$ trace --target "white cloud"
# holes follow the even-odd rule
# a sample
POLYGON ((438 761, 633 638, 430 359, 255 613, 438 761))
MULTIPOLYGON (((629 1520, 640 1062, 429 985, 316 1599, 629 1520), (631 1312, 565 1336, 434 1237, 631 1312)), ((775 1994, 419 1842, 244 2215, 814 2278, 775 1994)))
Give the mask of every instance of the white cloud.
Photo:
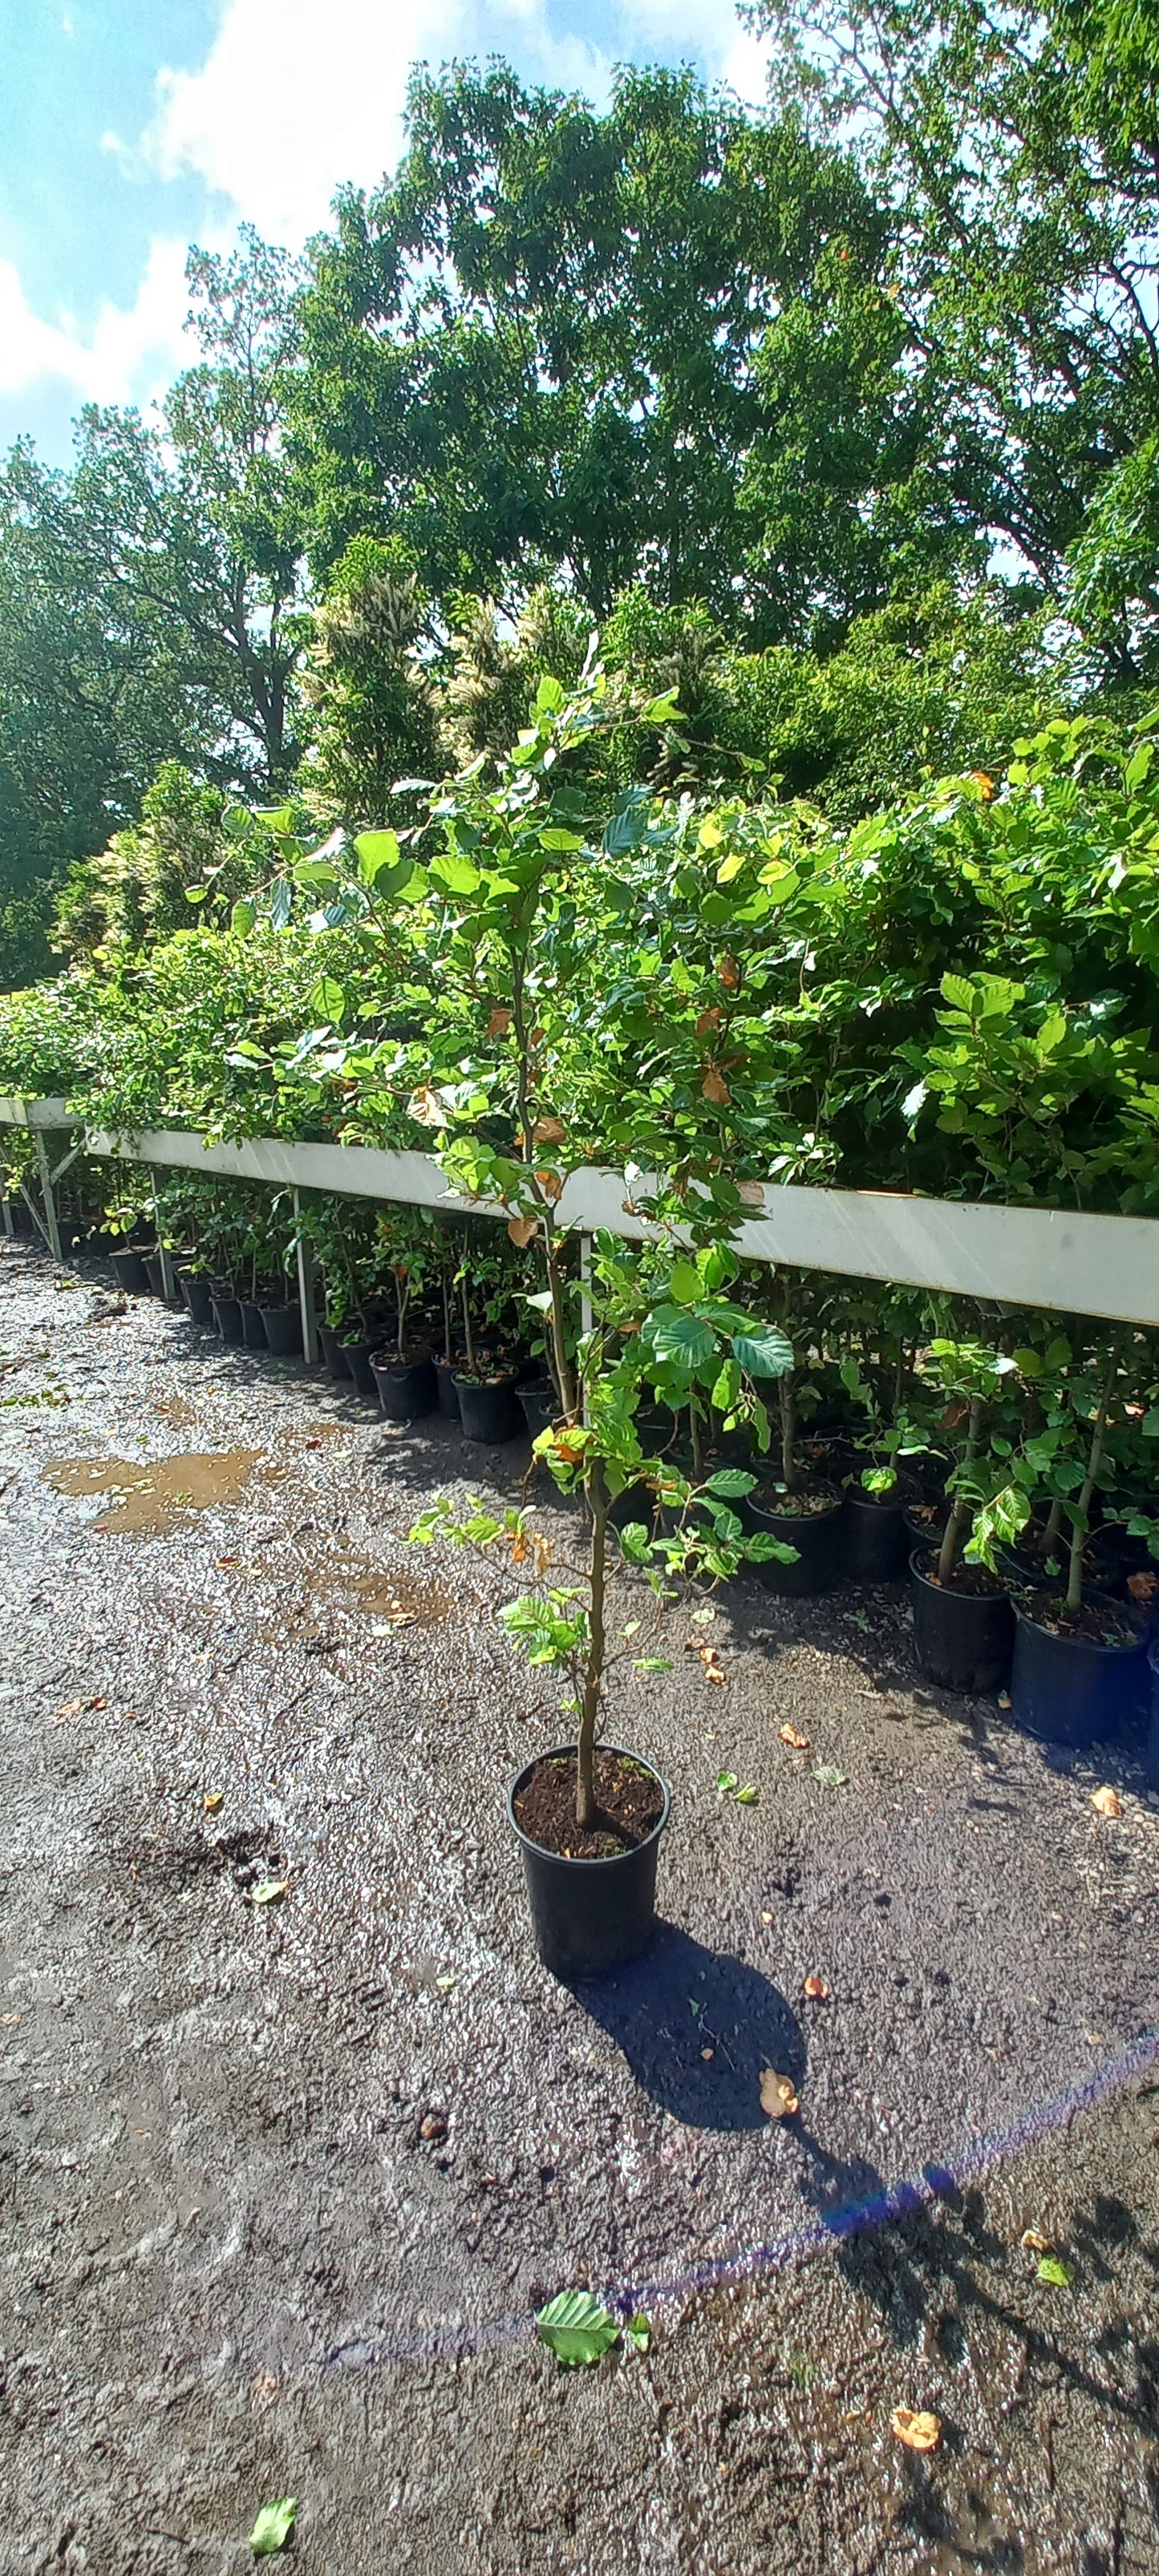
POLYGON ((17 270, 10 262, 0 259, 0 395, 19 395, 47 379, 63 380, 81 401, 107 404, 148 400, 168 383, 183 360, 181 334, 189 299, 183 275, 187 253, 184 241, 154 239, 134 304, 128 309, 104 302, 91 329, 82 335, 72 316, 63 313, 55 323, 42 320, 28 305, 17 270))
POLYGON ((729 0, 620 0, 611 53, 551 29, 541 0, 416 0, 409 11, 375 0, 292 0, 226 0, 219 31, 202 69, 159 74, 157 114, 141 145, 146 159, 165 177, 193 170, 265 234, 296 247, 327 220, 334 191, 343 180, 374 186, 398 159, 408 74, 416 59, 436 64, 452 56, 505 54, 524 77, 606 98, 614 60, 699 55, 715 77, 725 77, 742 95, 759 100, 765 90, 758 46, 742 29, 729 0))

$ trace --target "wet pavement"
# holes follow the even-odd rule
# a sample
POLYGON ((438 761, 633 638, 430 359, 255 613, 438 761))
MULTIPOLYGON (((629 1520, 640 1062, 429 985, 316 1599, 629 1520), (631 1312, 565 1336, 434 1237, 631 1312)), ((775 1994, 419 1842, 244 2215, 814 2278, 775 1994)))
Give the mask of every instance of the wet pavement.
MULTIPOLYGON (((609 1732, 656 1760, 674 1790, 655 1951, 623 1976, 575 1993, 554 1986, 535 1961, 501 1791, 516 1764, 563 1734, 554 1683, 519 1666, 493 1614, 517 1578, 463 1554, 406 1545, 415 1510, 441 1488, 516 1498, 528 1450, 474 1451, 442 1420, 399 1431, 318 1374, 223 1346, 150 1300, 118 1312, 109 1272, 0 1246, 0 1612, 3 2345, 1 2569, 240 2571, 258 2505, 294 2493, 302 2571, 550 2571, 981 2570, 1127 2576, 1159 2567, 1159 2050, 1159 1816, 1130 1747, 1074 1761, 1019 1739, 991 1701, 955 1700, 917 1682, 902 1588, 779 1604, 748 1580, 718 1598, 711 1625, 668 1614, 670 1673, 617 1686, 609 1732), (528 2332, 541 2299, 582 2282, 653 2316, 653 2350, 564 2376, 528 2332), (896 2404, 939 2413, 942 2448, 919 2459, 889 2432, 896 2404), (758 2093, 767 2066, 796 2086, 799 2115, 770 2123, 758 2093), (1071 2286, 1040 2282, 1026 2228, 1059 2248, 1071 2286), (721 1769, 758 1791, 751 1806, 716 1795, 721 1769), (1117 1820, 1091 1808, 1102 1782, 1120 1791, 1117 1820)), ((576 1541, 574 1517, 547 1491, 538 1524, 561 1552, 576 1541)), ((620 1624, 642 1615, 637 1588, 622 1587, 620 1624)))

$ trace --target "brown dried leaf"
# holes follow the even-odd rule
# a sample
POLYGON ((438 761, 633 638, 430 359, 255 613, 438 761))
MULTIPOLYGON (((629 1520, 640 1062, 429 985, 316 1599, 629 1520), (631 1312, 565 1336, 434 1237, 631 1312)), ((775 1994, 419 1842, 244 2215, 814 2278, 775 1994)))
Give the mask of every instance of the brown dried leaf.
POLYGON ((825 1980, 819 1974, 813 1973, 806 1976, 803 1982, 803 1995, 810 2000, 829 2000, 831 1991, 825 1980))
POLYGON ((929 2453, 937 2448, 941 2439, 942 2427, 940 2418, 931 2412, 916 2412, 900 2405, 891 2413, 891 2428, 896 2438, 912 2450, 919 2453, 929 2453))
POLYGON ((70 1718, 82 1712, 87 1704, 83 1697, 77 1697, 64 1704, 57 1713, 58 1719, 62 1721, 70 1718))
POLYGON ((714 1006, 700 1013, 695 1024, 695 1034, 700 1037, 716 1029, 721 1025, 722 1012, 719 1006, 714 1006))
POLYGON ((803 1750, 809 1749, 810 1739, 786 1721, 779 1729, 780 1739, 794 1749, 803 1750))
POLYGON ((424 1085, 416 1089, 410 1097, 408 1104, 409 1115, 419 1124, 430 1127, 440 1127, 446 1125, 446 1114, 436 1093, 428 1086, 424 1085))
POLYGON ((531 1541, 534 1573, 540 1580, 552 1562, 553 1553, 550 1541, 541 1534, 533 1534, 531 1541))
POLYGON ((562 1194, 564 1184, 562 1176, 558 1172, 548 1169, 536 1171, 536 1179, 545 1197, 553 1203, 559 1199, 562 1194))
POLYGON ((702 1096, 711 1103, 718 1105, 728 1105, 731 1099, 731 1093, 722 1073, 716 1065, 710 1065, 705 1072, 701 1086, 702 1096))
POLYGON ((507 1228, 509 1239, 519 1248, 525 1248, 534 1238, 538 1230, 538 1219, 529 1216, 512 1218, 509 1222, 507 1228))
POLYGON ((793 2116, 799 2108, 799 2098, 790 2079, 777 2073, 767 2065, 762 2071, 760 2079, 759 2096, 762 2109, 772 2120, 793 2116))
POLYGON ((487 1036, 493 1038, 505 1034, 511 1026, 512 1014, 509 1008, 499 1006, 492 1010, 487 1026, 487 1036))
POLYGON ((536 1121, 532 1130, 532 1143, 562 1143, 566 1136, 566 1128, 561 1120, 554 1116, 547 1116, 536 1121))
POLYGON ((1092 1806, 1101 1816, 1111 1819, 1118 1819, 1122 1813, 1121 1799, 1113 1786, 1104 1785, 1094 1792, 1091 1799, 1092 1806))
POLYGON ((700 2053, 701 2057, 704 2062, 709 2062, 713 2061, 715 2054, 714 2048, 706 2047, 701 2049, 700 2053))
POLYGON ((743 1205, 754 1207, 764 1206, 765 1193, 763 1184, 753 1181, 740 1181, 738 1185, 738 1195, 743 1205))
POLYGON ((512 1538, 511 1547, 511 1556, 514 1564, 521 1565, 526 1562, 528 1554, 527 1542, 523 1534, 518 1534, 512 1538))
POLYGON ((741 970, 737 959, 730 952, 723 952, 717 961, 717 977, 723 988, 728 992, 738 991, 741 981, 741 970))
POLYGON ((1021 2235, 1020 2244, 1023 2249, 1040 2255, 1048 2253, 1052 2250, 1052 2240, 1039 2230, 1028 2228, 1021 2235))
POLYGON ((1144 1605, 1152 1602, 1159 1593, 1159 1572, 1144 1570, 1127 1577, 1127 1590, 1134 1601, 1144 1605))

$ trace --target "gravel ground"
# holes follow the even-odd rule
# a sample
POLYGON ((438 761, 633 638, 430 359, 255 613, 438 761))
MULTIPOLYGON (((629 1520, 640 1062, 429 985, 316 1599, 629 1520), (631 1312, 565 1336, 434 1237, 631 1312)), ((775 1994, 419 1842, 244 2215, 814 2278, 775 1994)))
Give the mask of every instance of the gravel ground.
MULTIPOLYGON (((118 1314, 108 1272, 0 1245, 0 1606, 3 2381, 0 2568, 234 2576, 259 2504, 295 2494, 302 2575, 644 2571, 1005 2571, 1016 2576, 1136 2576, 1159 2567, 1159 2232, 1153 2184, 1159 2098, 1159 1817, 1130 1748, 1075 1762, 1019 1739, 991 1701, 954 1700, 917 1683, 902 1589, 780 1605, 747 1581, 720 1598, 711 1628, 670 1613, 671 1673, 617 1690, 611 1734, 658 1760, 675 1793, 654 1952, 621 1977, 576 1993, 553 1986, 534 1958, 500 1790, 515 1764, 563 1733, 552 1690, 517 1665, 492 1612, 512 1584, 467 1556, 406 1546, 416 1506, 443 1487, 511 1497, 527 1471, 526 1447, 477 1453, 442 1421, 398 1432, 303 1368, 230 1351, 150 1301, 118 1314), (652 2315, 653 2349, 564 2375, 528 2331, 535 2304, 583 2281, 652 2315), (943 2446, 918 2459, 890 2434, 895 2404, 937 2410, 943 2446), (799 2116, 771 2124, 757 2095, 766 2064, 795 2082, 799 2116), (1064 2253, 1072 2285, 1039 2282, 1027 2227, 1064 2253), (759 1792, 751 1807, 716 1796, 722 1768, 759 1792), (1091 1808, 1100 1782, 1120 1790, 1117 1821, 1091 1808), (685 1645, 712 1640, 723 1682, 685 1645)), ((551 1494, 541 1526, 561 1547, 575 1526, 551 1494)))

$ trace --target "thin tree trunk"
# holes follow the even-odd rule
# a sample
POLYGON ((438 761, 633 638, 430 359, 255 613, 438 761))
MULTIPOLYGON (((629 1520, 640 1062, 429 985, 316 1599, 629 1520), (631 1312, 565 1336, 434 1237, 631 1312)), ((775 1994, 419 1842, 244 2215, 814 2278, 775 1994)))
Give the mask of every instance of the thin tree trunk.
POLYGON ((605 1609, 606 1539, 609 1500, 601 1461, 594 1461, 586 1479, 587 1500, 593 1517, 589 1566, 589 1639, 581 1694, 577 1757, 576 1817, 579 1828, 589 1830, 595 1821, 594 1754, 606 1646, 605 1609))
POLYGON ((1090 1504, 1095 1490, 1105 1442, 1107 1412, 1117 1366, 1117 1352, 1113 1352, 1101 1393, 1087 1470, 1072 1520, 1066 1600, 1066 1615, 1069 1620, 1078 1619, 1082 1604, 1082 1557, 1088 1532, 1090 1504))
POLYGON ((472 1375, 475 1370, 475 1354, 467 1280, 465 1275, 462 1282, 462 1306, 464 1325, 466 1364, 467 1372, 472 1375))
POLYGON ((782 1479, 787 1493, 795 1493, 799 1487, 795 1457, 796 1411, 795 1371, 789 1370, 779 1380, 779 1394, 781 1431, 782 1479))
MULTIPOLYGON (((963 1491, 958 1488, 940 1547, 937 1570, 937 1581, 943 1584, 947 1582, 957 1562, 970 1509, 969 1503, 963 1491)), ((983 1399, 977 1395, 971 1399, 967 1440, 962 1464, 968 1467, 977 1455, 980 1444, 983 1415, 983 1399)))

